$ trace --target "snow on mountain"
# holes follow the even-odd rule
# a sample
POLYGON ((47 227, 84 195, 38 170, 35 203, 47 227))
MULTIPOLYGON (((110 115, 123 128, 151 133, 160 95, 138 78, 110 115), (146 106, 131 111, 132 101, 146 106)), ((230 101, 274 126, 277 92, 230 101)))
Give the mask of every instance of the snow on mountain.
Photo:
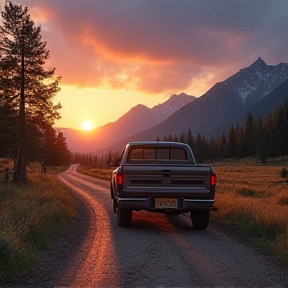
POLYGON ((268 65, 259 57, 252 65, 247 68, 241 69, 238 73, 231 77, 227 80, 227 84, 232 85, 235 92, 238 98, 241 99, 243 106, 247 104, 248 99, 254 103, 258 102, 261 99, 267 95, 279 85, 286 79, 288 78, 288 63, 281 63, 275 66, 271 65, 268 65))
POLYGON ((182 93, 178 95, 174 94, 165 102, 157 105, 152 108, 151 109, 151 110, 157 119, 158 123, 160 123, 165 120, 175 112, 185 105, 191 102, 197 98, 194 96, 190 96, 182 92, 182 93))

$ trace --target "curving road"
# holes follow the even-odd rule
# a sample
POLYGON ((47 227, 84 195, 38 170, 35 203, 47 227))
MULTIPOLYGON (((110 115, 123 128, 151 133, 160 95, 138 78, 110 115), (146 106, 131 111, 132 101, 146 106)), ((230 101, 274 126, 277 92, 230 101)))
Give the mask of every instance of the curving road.
POLYGON ((91 219, 89 232, 82 245, 75 255, 68 274, 56 283, 56 287, 161 287, 288 287, 288 274, 279 266, 267 259, 252 248, 233 236, 226 233, 215 224, 211 223, 207 231, 197 231, 192 228, 190 219, 185 216, 169 216, 145 212, 134 212, 131 228, 118 228, 116 222, 116 215, 113 214, 110 196, 109 182, 89 177, 76 172, 77 165, 72 165, 69 170, 59 175, 60 180, 83 199, 89 208, 91 219))

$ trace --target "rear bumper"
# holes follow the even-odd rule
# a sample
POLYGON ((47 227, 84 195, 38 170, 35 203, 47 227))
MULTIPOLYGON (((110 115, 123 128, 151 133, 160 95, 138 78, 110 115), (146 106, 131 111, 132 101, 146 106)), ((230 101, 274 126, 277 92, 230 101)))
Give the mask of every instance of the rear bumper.
POLYGON ((175 211, 184 212, 192 210, 212 210, 217 211, 217 208, 214 207, 214 199, 196 199, 178 198, 177 201, 177 208, 173 208, 155 209, 155 200, 153 197, 137 198, 133 198, 129 197, 131 198, 118 198, 118 204, 120 208, 124 208, 136 210, 143 210, 159 212, 163 211, 164 212, 168 210, 171 211, 175 211))

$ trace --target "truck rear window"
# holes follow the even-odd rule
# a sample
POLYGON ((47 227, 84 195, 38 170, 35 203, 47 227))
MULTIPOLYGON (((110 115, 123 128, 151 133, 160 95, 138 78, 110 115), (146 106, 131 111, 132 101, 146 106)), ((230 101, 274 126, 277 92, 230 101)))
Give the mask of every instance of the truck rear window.
POLYGON ((130 153, 129 157, 129 161, 133 161, 137 162, 142 161, 184 161, 188 160, 187 155, 186 149, 182 148, 164 147, 139 147, 135 146, 137 147, 132 147, 130 153))

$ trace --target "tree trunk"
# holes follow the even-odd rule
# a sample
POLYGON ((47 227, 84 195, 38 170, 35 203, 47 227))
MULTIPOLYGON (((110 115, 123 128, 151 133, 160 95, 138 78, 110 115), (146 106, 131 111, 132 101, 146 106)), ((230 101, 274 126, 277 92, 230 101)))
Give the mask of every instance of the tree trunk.
POLYGON ((16 172, 16 181, 19 182, 26 182, 26 132, 25 125, 26 127, 25 106, 25 88, 24 57, 25 53, 24 52, 24 48, 22 49, 21 62, 21 84, 20 95, 19 120, 19 128, 17 160, 15 174, 16 172))

